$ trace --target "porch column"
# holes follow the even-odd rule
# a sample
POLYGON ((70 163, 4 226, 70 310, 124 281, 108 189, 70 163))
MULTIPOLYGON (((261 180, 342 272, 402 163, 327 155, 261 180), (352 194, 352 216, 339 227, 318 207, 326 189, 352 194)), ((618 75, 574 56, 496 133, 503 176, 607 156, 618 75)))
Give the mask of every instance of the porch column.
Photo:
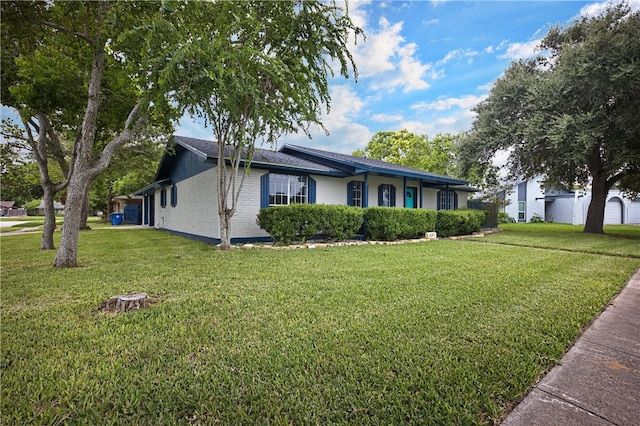
POLYGON ((149 220, 148 215, 148 210, 149 198, 148 194, 143 194, 142 214, 143 220, 143 225, 148 225, 149 220))
POLYGON ((403 177, 403 207, 407 207, 406 203, 407 191, 407 176, 403 177))
POLYGON ((423 182, 421 178, 419 181, 419 208, 422 209, 423 207, 423 182))
POLYGON ((449 184, 446 184, 445 200, 445 204, 444 209, 446 210, 450 210, 449 191, 449 184))
POLYGON ((363 191, 362 198, 363 196, 362 204, 363 202, 363 208, 369 207, 368 206, 368 193, 369 189, 368 182, 368 174, 364 174, 363 191))

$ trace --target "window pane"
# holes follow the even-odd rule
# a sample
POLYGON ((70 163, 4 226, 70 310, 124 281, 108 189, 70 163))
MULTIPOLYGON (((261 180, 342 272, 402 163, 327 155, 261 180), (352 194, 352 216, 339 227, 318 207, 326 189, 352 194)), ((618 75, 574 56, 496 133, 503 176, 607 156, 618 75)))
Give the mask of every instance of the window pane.
POLYGON ((353 182, 352 185, 352 204, 353 206, 362 207, 362 182, 353 182))
POLYGON ((269 174, 269 205, 287 205, 295 203, 308 203, 308 178, 304 176, 286 175, 276 174, 269 174))

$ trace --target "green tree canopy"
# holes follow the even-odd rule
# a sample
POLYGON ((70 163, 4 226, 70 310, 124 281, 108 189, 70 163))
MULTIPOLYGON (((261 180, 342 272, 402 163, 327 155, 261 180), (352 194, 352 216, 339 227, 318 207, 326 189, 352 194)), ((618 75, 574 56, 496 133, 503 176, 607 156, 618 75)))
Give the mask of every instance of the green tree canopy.
POLYGON ((398 131, 384 131, 376 132, 364 150, 353 151, 353 155, 375 159, 444 175, 456 176, 455 161, 455 136, 448 134, 439 134, 429 141, 428 135, 417 135, 405 129, 398 131))
POLYGON ((604 211, 607 193, 616 184, 630 192, 640 189, 640 61, 640 12, 632 12, 625 3, 610 6, 601 16, 583 19, 564 29, 557 27, 551 30, 541 43, 541 49, 549 50, 550 56, 512 63, 504 76, 497 81, 488 98, 475 108, 478 115, 469 133, 462 139, 459 149, 462 173, 482 175, 482 169, 489 166, 496 153, 506 150, 509 154, 509 167, 512 177, 527 178, 542 174, 547 187, 572 187, 577 184, 592 187, 592 195, 584 232, 603 233, 604 211))

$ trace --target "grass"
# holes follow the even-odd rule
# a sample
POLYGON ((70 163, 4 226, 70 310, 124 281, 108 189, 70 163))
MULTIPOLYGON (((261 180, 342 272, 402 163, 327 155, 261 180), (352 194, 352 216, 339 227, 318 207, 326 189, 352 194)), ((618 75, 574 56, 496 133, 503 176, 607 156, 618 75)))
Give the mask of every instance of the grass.
POLYGON ((52 270, 54 253, 37 251, 39 235, 18 235, 1 238, 2 295, 1 424, 257 424, 494 424, 532 385, 538 376, 556 363, 583 328, 621 288, 640 263, 638 259, 621 255, 635 239, 614 238, 608 247, 615 256, 447 240, 408 245, 343 247, 299 250, 235 250, 224 253, 206 245, 153 230, 102 230, 81 233, 78 269, 52 270), (145 310, 118 315, 100 313, 93 309, 112 295, 145 290, 156 302, 145 310))
POLYGON ((586 234, 582 232, 584 227, 574 225, 539 223, 528 223, 526 224, 503 224, 499 226, 504 232, 489 235, 477 241, 561 250, 598 254, 640 258, 640 226, 620 225, 608 225, 604 227, 605 234, 586 234))

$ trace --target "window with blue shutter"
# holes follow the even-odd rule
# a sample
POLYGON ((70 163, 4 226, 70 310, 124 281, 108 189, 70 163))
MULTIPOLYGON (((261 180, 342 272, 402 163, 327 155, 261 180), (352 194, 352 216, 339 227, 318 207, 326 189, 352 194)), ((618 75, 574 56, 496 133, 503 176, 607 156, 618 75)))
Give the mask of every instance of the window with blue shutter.
POLYGON ((395 207, 395 201, 396 195, 395 190, 395 186, 388 184, 381 184, 378 188, 378 206, 391 207, 395 207))
POLYGON ((454 191, 448 191, 449 196, 447 200, 447 190, 442 190, 438 192, 437 199, 437 210, 450 210, 458 208, 458 194, 454 191))
POLYGON ((261 192, 260 194, 261 208, 266 208, 270 206, 276 206, 293 204, 312 203, 316 203, 316 181, 310 177, 306 176, 288 175, 269 173, 261 176, 261 192))
POLYGON ((347 184, 347 205, 359 207, 363 207, 363 182, 359 181, 352 181, 347 184))

